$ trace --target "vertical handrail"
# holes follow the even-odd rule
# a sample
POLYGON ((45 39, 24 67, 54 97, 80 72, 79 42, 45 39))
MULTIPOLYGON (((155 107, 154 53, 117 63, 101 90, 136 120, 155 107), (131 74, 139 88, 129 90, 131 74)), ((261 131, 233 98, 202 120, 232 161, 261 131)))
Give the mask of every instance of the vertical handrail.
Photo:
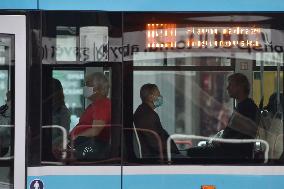
POLYGON ((63 138, 62 143, 63 152, 62 153, 62 159, 66 159, 67 155, 67 132, 65 128, 61 126, 57 125, 48 125, 46 126, 42 126, 43 129, 47 129, 54 128, 61 130, 63 138))
MULTIPOLYGON (((283 113, 282 106, 280 100, 280 78, 281 66, 281 62, 284 61, 284 55, 283 55, 284 53, 282 53, 283 58, 282 59, 281 57, 281 53, 279 56, 280 58, 276 58, 278 59, 277 64, 277 111, 275 112, 280 113, 284 114, 283 113)), ((283 119, 283 115, 282 114, 281 119, 283 119)))
POLYGON ((260 105, 261 110, 263 109, 264 95, 264 60, 263 53, 261 53, 260 68, 260 93, 261 95, 260 102, 259 106, 260 105))

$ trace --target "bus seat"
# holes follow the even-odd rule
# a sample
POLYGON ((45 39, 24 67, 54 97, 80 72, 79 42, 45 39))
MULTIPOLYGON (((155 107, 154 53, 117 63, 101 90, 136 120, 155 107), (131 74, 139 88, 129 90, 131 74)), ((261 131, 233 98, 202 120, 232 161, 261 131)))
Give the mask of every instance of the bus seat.
POLYGON ((283 134, 279 134, 276 138, 273 148, 273 157, 275 157, 275 159, 280 159, 281 156, 283 152, 283 139, 284 135, 283 134))
POLYGON ((281 119, 277 116, 273 116, 268 112, 263 112, 261 118, 260 122, 260 126, 258 129, 257 138, 267 141, 269 145, 269 159, 279 159, 279 158, 283 151, 283 136, 281 142, 280 138, 282 137, 280 137, 283 133, 283 123, 281 119))
POLYGON ((134 137, 133 135, 134 152, 136 156, 137 157, 141 159, 142 157, 143 159, 142 153, 140 140, 138 135, 137 130, 134 123, 133 122, 134 137))
POLYGON ((132 136, 133 145, 134 155, 139 159, 145 158, 149 160, 152 158, 154 160, 154 159, 158 159, 162 162, 164 159, 162 144, 161 137, 155 132, 151 130, 147 129, 136 128, 136 127, 133 123, 133 128, 124 128, 125 131, 131 131, 131 133, 135 133, 132 136), (141 141, 141 138, 138 136, 145 135, 146 135, 152 138, 152 136, 154 141, 155 139, 158 149, 158 156, 156 157, 153 156, 153 158, 151 155, 152 154, 146 154, 148 155, 143 154, 143 151, 142 146, 143 142, 147 142, 145 141, 141 141), (149 157, 149 155, 151 156, 151 157, 149 157))
POLYGON ((67 142, 68 144, 67 132, 65 128, 61 126, 57 125, 44 125, 46 126, 42 126, 43 132, 43 144, 41 145, 45 146, 46 144, 45 142, 51 142, 47 144, 51 145, 47 148, 44 149, 48 150, 42 155, 46 157, 43 157, 42 159, 42 163, 46 163, 46 164, 54 162, 58 162, 66 159, 67 157, 67 142), (54 132, 53 131, 59 134, 56 138, 53 138, 52 133, 54 132), (44 141, 47 140, 49 141, 44 141))

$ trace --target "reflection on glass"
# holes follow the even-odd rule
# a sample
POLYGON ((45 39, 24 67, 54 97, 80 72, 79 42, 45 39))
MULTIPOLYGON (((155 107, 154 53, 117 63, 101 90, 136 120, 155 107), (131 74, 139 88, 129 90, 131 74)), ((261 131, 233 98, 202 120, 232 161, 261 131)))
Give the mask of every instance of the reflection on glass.
MULTIPOLYGON (((275 71, 265 71, 263 75, 263 83, 264 91, 263 89, 264 94, 263 99, 263 105, 265 106, 268 104, 269 98, 273 93, 277 91, 277 72, 275 71)), ((259 104, 261 99, 261 79, 260 72, 254 72, 253 75, 253 98, 256 103, 259 104)), ((280 75, 280 92, 284 93, 283 92, 283 72, 281 72, 280 75)))
POLYGON ((134 53, 133 57, 134 61, 134 66, 231 66, 231 58, 225 57, 218 57, 216 54, 211 57, 204 57, 204 54, 202 53, 179 52, 136 52, 138 53, 134 53))
POLYGON ((70 129, 71 131, 79 121, 79 118, 84 108, 83 90, 84 80, 84 71, 76 70, 54 70, 53 73, 53 78, 54 78, 58 79, 61 83, 63 88, 63 91, 65 98, 66 107, 70 110, 71 114, 71 118, 70 129))
POLYGON ((261 66, 262 63, 263 65, 264 66, 274 66, 276 67, 279 63, 283 68, 283 53, 275 52, 266 52, 264 53, 256 53, 256 66, 261 66))
POLYGON ((149 71, 145 72, 141 71, 134 71, 133 104, 133 111, 137 108, 140 103, 140 97, 139 90, 142 85, 147 83, 151 83, 155 84, 159 87, 160 91, 164 98, 163 107, 156 110, 160 116, 160 118, 164 128, 171 134, 176 133, 201 135, 204 136, 210 136, 214 134, 218 131, 224 128, 227 123, 233 105, 232 100, 229 99, 226 88, 227 84, 226 77, 233 72, 206 72, 184 71, 149 71))
POLYGON ((6 99, 6 93, 8 90, 8 70, 0 70, 0 104, 4 104, 6 99))
POLYGON ((173 49, 177 48, 178 49, 205 48, 253 48, 261 47, 261 33, 264 32, 262 29, 254 26, 252 27, 244 27, 236 26, 238 27, 226 26, 201 26, 189 24, 185 25, 170 24, 148 23, 146 26, 146 43, 148 48, 173 49))
POLYGON ((81 27, 80 30, 80 48, 82 56, 81 58, 80 56, 80 61, 108 61, 108 27, 98 26, 87 26, 85 27, 81 27))
POLYGON ((0 65, 11 65, 13 63, 14 57, 14 53, 12 49, 13 49, 13 44, 12 40, 14 40, 9 36, 5 35, 1 35, 0 40, 0 65))
POLYGON ((11 81, 13 80, 14 76, 14 36, 12 35, 0 34, 0 188, 5 186, 13 189, 13 174, 14 176, 13 170, 14 164, 13 166, 14 144, 14 138, 13 140, 14 134, 14 85, 11 81))
POLYGON ((76 27, 71 27, 57 26, 56 28, 57 32, 56 39, 56 61, 76 61, 77 51, 77 42, 76 31, 76 27))

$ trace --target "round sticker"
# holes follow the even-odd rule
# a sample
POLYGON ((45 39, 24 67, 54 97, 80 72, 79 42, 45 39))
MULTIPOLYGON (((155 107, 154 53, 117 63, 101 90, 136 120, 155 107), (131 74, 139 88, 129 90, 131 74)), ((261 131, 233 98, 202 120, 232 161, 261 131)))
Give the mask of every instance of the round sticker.
POLYGON ((42 181, 40 179, 37 179, 33 180, 30 184, 30 189, 44 189, 44 185, 42 181))

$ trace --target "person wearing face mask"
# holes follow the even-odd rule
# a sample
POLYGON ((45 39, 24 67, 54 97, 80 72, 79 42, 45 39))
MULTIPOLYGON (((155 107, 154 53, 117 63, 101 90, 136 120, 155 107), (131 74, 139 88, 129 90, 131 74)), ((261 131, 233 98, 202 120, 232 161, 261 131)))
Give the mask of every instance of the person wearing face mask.
MULTIPOLYGON (((75 143, 91 143, 89 142, 84 142, 90 140, 94 141, 94 138, 101 143, 99 144, 105 143, 105 144, 109 143, 110 137, 110 130, 108 126, 111 124, 111 100, 107 97, 109 92, 109 84, 108 80, 104 75, 104 74, 99 72, 95 72, 85 77, 85 82, 86 86, 83 89, 84 97, 91 101, 91 103, 86 109, 81 116, 79 122, 71 132, 70 134, 72 139, 76 140, 75 143)), ((98 146, 103 146, 101 145, 95 144, 98 146)))
MULTIPOLYGON (((162 145, 162 152, 165 158, 167 155, 167 140, 169 136, 167 132, 162 126, 159 116, 155 111, 155 109, 163 105, 163 98, 157 86, 153 84, 148 83, 143 85, 140 90, 140 97, 142 102, 136 110, 134 114, 134 123, 136 128, 140 129, 144 129, 149 131, 151 132, 147 132, 137 132, 140 140, 142 153, 143 158, 159 158, 160 152, 157 139, 153 134, 149 133, 154 132, 160 137, 162 145)), ((175 154, 179 154, 176 144, 172 141, 171 145, 172 153, 175 154)))

